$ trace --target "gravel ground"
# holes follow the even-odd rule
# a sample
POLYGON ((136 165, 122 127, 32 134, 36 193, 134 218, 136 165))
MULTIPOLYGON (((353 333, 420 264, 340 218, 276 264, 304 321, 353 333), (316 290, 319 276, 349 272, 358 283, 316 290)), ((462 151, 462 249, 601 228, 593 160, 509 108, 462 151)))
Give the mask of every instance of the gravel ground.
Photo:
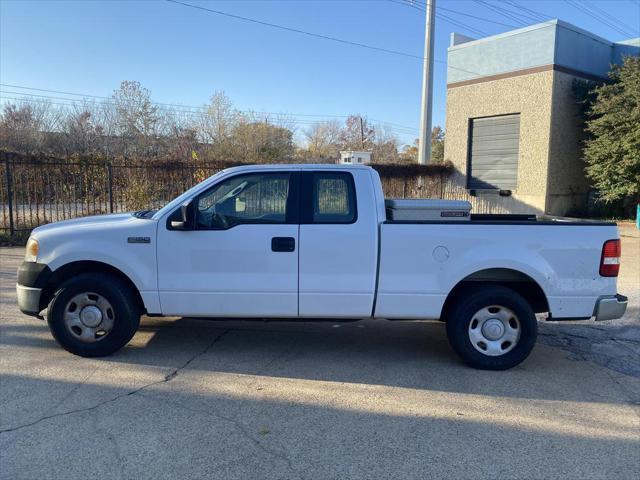
POLYGON ((105 359, 83 359, 66 353, 55 344, 44 322, 20 314, 15 305, 15 272, 23 250, 0 248, 0 479, 262 478, 472 478, 575 479, 598 478, 636 479, 640 470, 640 343, 639 330, 640 240, 633 230, 623 231, 623 264, 619 290, 631 298, 626 318, 614 322, 542 323, 540 340, 528 361, 507 372, 479 372, 463 366, 448 346, 441 322, 391 322, 370 320, 344 324, 214 321, 144 318, 140 330, 127 348, 105 359))

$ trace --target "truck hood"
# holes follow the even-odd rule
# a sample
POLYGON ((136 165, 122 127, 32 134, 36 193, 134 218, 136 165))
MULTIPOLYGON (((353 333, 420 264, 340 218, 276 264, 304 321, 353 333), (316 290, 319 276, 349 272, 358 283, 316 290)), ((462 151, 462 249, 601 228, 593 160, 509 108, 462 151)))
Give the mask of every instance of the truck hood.
POLYGON ((109 227, 128 222, 135 218, 131 213, 117 213, 119 214, 98 215, 78 218, 56 222, 41 226, 33 230, 32 235, 38 237, 39 235, 51 232, 55 230, 61 230, 71 228, 90 226, 100 226, 109 227))

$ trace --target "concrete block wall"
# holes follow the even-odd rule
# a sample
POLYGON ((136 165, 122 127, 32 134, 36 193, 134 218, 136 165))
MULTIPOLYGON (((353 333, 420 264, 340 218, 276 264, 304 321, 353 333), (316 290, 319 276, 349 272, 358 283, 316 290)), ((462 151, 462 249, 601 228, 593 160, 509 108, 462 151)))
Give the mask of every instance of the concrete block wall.
POLYGON ((477 40, 452 38, 452 45, 448 50, 448 76, 445 159, 453 162, 456 168, 457 192, 467 196, 466 180, 469 140, 469 118, 520 113, 520 137, 517 186, 511 197, 499 197, 497 192, 481 191, 480 196, 468 198, 487 211, 519 213, 546 213, 554 215, 581 214, 585 211, 589 184, 585 176, 581 150, 583 126, 572 90, 574 78, 604 81, 612 64, 621 62, 623 55, 640 55, 640 38, 614 43, 560 20, 550 21, 477 40))
POLYGON ((583 120, 573 94, 573 82, 578 77, 562 72, 554 71, 549 156, 548 161, 546 211, 555 215, 569 215, 580 216, 586 214, 587 197, 590 186, 585 173, 585 165, 582 155, 582 143, 584 139, 583 127, 583 120))
POLYGON ((549 159, 549 132, 551 128, 552 97, 554 74, 552 70, 450 88, 447 95, 446 137, 444 158, 453 162, 456 169, 456 183, 466 187, 466 179, 468 152, 469 118, 520 113, 520 138, 517 186, 510 197, 500 197, 494 192, 480 192, 483 202, 494 206, 495 211, 507 211, 513 213, 544 213, 546 206, 547 182, 549 159))

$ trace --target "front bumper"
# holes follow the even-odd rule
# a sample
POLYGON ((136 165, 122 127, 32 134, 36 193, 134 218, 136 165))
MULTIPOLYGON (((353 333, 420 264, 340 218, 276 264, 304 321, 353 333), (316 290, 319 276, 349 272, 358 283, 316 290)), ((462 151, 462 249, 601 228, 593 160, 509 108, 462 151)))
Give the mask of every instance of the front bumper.
POLYGON ((42 293, 52 273, 51 269, 45 264, 24 261, 19 267, 17 276, 18 280, 16 287, 18 305, 21 311, 27 315, 38 316, 43 309, 41 303, 42 298, 42 293))
POLYGON ((594 311, 595 320, 597 321, 617 319, 623 316, 627 308, 628 298, 625 296, 618 294, 618 295, 601 297, 597 300, 594 311))
POLYGON ((40 310, 40 299, 42 292, 42 288, 29 287, 18 284, 16 285, 17 301, 20 311, 25 314, 35 316, 39 316, 40 310))

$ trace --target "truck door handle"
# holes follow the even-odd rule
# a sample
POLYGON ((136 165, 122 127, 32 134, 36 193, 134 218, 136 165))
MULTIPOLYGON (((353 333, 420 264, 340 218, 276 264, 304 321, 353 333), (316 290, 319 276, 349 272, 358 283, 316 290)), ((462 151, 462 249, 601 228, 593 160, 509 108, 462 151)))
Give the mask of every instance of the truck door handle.
POLYGON ((291 252, 295 251, 295 238, 291 237, 273 237, 271 241, 271 250, 274 252, 291 252))

